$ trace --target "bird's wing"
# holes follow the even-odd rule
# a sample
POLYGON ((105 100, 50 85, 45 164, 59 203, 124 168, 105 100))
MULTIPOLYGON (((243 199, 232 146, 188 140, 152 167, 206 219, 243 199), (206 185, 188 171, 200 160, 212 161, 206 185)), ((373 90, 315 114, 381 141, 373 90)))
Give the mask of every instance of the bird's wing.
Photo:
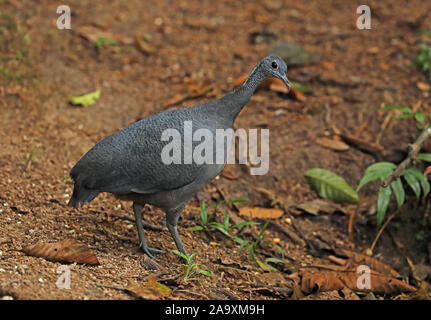
POLYGON ((106 138, 97 144, 88 152, 82 158, 71 171, 71 176, 75 181, 79 180, 87 188, 117 194, 127 194, 132 192, 146 194, 155 193, 161 191, 177 189, 192 182, 198 177, 201 166, 194 163, 190 164, 177 164, 165 165, 161 159, 161 151, 164 145, 160 141, 160 135, 152 130, 139 130, 137 125, 132 125, 106 138))

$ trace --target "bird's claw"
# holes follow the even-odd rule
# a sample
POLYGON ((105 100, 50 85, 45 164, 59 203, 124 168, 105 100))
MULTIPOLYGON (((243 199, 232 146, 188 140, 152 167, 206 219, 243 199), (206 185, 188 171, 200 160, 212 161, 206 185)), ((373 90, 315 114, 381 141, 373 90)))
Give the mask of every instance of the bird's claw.
POLYGON ((163 254, 166 252, 164 251, 156 248, 152 248, 147 246, 142 243, 141 242, 139 246, 144 252, 144 253, 148 255, 151 259, 155 259, 156 258, 152 255, 155 254, 163 254))

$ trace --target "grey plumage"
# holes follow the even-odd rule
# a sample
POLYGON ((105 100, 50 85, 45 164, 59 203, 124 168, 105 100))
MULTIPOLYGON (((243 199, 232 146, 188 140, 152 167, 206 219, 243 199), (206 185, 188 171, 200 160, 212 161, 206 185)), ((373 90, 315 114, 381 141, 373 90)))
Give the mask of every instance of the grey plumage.
POLYGON ((183 137, 185 121, 192 121, 193 133, 198 129, 205 128, 214 133, 216 129, 225 129, 232 128, 236 117, 249 100, 257 87, 267 76, 279 77, 290 88, 286 75, 287 66, 278 56, 268 56, 261 60, 252 71, 243 85, 221 98, 192 107, 162 112, 136 122, 104 139, 98 143, 81 158, 71 170, 70 175, 75 183, 72 197, 68 204, 76 208, 83 203, 92 201, 100 192, 110 192, 119 198, 133 201, 133 205, 141 247, 151 258, 153 253, 162 251, 148 247, 142 227, 142 210, 145 204, 155 205, 165 211, 167 226, 179 250, 187 255, 178 234, 177 223, 180 215, 191 196, 220 173, 225 164, 163 164, 161 157, 162 149, 169 142, 161 140, 162 132, 167 129, 177 129, 183 137))

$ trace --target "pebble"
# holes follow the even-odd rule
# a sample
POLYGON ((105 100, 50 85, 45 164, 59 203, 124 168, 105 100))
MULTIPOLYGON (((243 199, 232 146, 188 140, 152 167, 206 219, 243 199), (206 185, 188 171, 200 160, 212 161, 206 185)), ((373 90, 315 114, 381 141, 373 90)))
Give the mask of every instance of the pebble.
POLYGON ((41 283, 44 283, 44 280, 41 278, 40 278, 37 280, 41 283))

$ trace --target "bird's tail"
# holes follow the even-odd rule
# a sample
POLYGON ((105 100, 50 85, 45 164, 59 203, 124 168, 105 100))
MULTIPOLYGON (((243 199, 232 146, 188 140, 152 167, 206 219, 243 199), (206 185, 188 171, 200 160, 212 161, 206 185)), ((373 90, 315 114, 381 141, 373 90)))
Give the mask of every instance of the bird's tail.
POLYGON ((88 189, 81 185, 77 182, 75 182, 73 193, 71 199, 69 200, 68 205, 77 208, 83 203, 92 201, 100 192, 98 190, 94 190, 88 189))

